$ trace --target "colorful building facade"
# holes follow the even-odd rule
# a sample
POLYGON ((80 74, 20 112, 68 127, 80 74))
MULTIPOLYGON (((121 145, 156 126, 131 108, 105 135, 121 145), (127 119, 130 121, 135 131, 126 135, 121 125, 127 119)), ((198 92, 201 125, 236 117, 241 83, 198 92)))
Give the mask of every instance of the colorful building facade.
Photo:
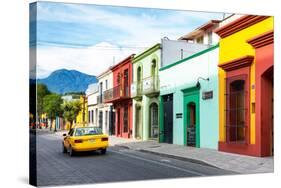
POLYGON ((99 87, 97 99, 98 115, 98 121, 99 127, 102 127, 103 133, 111 135, 113 135, 115 131, 114 119, 113 117, 114 113, 113 111, 113 107, 111 103, 104 103, 104 94, 103 96, 104 91, 108 90, 108 89, 113 87, 113 74, 111 70, 109 69, 97 76, 98 82, 98 87, 99 87))
POLYGON ((97 99, 99 94, 99 88, 97 83, 94 83, 89 85, 87 90, 86 91, 86 95, 88 99, 88 126, 93 126, 98 127, 98 103, 97 99))
POLYGON ((131 95, 133 99, 133 138, 138 139, 144 140, 153 139, 158 139, 159 131, 159 119, 158 115, 159 113, 159 81, 158 72, 159 66, 161 59, 161 53, 160 44, 156 44, 147 50, 143 52, 134 58, 133 63, 133 82, 131 86, 131 95))
POLYGON ((163 142, 198 147, 217 149, 218 133, 218 72, 217 68, 218 58, 218 44, 207 49, 197 53, 180 61, 178 61, 165 67, 160 68, 159 72, 160 84, 160 142, 163 142))
POLYGON ((132 81, 132 62, 135 55, 131 55, 110 69, 113 74, 113 88, 107 89, 109 90, 104 91, 104 103, 112 103, 115 111, 115 135, 119 137, 132 138, 133 134, 133 128, 132 111, 133 111, 132 107, 132 103, 131 92, 130 88, 132 81))
POLYGON ((232 21, 217 29, 216 33, 221 37, 220 41, 219 64, 219 131, 219 150, 222 151, 255 156, 269 156, 273 155, 273 17, 263 16, 254 16, 246 15, 232 21))

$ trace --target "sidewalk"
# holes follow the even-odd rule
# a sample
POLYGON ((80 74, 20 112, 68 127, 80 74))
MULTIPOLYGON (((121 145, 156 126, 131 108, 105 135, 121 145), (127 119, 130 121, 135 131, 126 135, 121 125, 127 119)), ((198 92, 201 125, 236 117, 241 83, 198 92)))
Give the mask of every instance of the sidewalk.
POLYGON ((109 136, 109 145, 112 146, 123 144, 132 143, 137 143, 141 141, 130 139, 124 138, 113 136, 109 136))
POLYGON ((191 161, 197 163, 203 163, 223 169, 243 174, 256 173, 268 173, 274 171, 274 167, 273 157, 263 157, 265 158, 258 157, 254 157, 229 153, 219 151, 210 149, 198 148, 189 147, 185 146, 170 144, 163 143, 159 143, 155 141, 145 141, 139 142, 130 142, 117 144, 117 146, 125 147, 129 149, 152 153, 154 154, 161 155, 174 158, 191 161))

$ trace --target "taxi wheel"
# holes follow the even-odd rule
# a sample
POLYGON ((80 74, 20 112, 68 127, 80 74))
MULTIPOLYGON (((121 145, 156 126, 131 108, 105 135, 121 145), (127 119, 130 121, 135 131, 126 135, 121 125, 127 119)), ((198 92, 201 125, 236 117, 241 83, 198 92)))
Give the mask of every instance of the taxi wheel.
POLYGON ((69 149, 69 154, 72 158, 75 154, 75 153, 71 147, 69 149))
POLYGON ((62 151, 63 153, 67 153, 67 149, 65 147, 63 143, 62 146, 62 151))
POLYGON ((101 154, 106 154, 106 149, 101 149, 101 154))

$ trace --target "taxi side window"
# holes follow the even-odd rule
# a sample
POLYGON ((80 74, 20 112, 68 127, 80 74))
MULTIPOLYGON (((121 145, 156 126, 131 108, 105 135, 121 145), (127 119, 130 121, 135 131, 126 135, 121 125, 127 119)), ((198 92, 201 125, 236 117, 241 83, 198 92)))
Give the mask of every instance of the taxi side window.
POLYGON ((71 129, 68 134, 70 135, 68 136, 73 136, 74 129, 71 129))

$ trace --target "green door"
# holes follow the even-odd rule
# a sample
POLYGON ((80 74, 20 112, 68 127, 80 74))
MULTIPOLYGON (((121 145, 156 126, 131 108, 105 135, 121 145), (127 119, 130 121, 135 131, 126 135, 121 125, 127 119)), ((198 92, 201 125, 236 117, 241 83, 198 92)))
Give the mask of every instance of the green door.
POLYGON ((186 146, 200 147, 200 126, 199 117, 200 113, 199 104, 199 89, 197 88, 188 88, 190 89, 183 90, 184 94, 184 119, 183 117, 184 123, 184 142, 186 146))

